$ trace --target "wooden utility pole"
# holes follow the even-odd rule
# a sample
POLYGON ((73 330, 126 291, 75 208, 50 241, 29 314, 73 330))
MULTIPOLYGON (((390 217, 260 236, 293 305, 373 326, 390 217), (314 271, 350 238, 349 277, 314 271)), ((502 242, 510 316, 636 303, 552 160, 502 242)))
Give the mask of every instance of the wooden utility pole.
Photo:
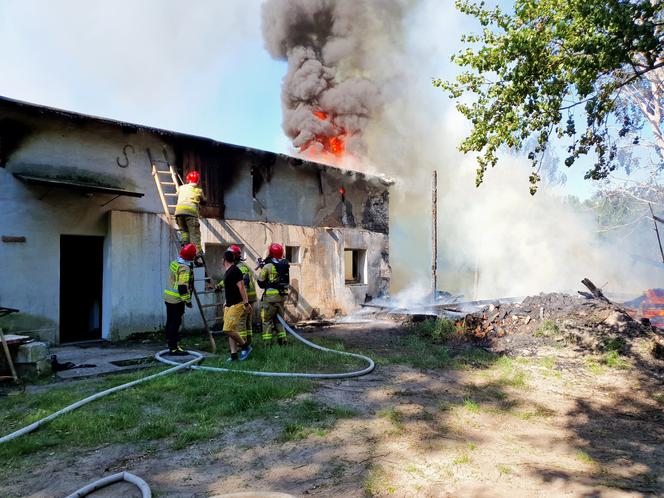
POLYGON ((437 295, 437 259, 438 255, 437 240, 437 171, 434 169, 432 176, 432 299, 435 303, 437 295))
POLYGON ((662 247, 662 243, 660 237, 657 224, 657 221, 661 221, 661 219, 654 215, 651 202, 650 204, 649 202, 649 206, 651 214, 653 219, 654 227, 657 236, 661 257, 662 257, 662 261, 664 264, 664 251, 662 247))

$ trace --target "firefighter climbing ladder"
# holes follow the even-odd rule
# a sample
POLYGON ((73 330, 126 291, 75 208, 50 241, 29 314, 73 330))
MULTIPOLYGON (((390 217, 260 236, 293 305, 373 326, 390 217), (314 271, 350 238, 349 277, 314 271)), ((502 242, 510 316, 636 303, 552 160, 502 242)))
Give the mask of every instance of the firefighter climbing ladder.
MULTIPOLYGON (((183 182, 171 164, 166 160, 155 160, 148 149, 148 155, 152 169, 152 173, 162 205, 166 219, 171 229, 170 234, 171 243, 178 252, 180 247, 179 239, 177 235, 179 228, 176 223, 174 214, 177 200, 177 189, 183 182)), ((211 344, 212 352, 216 353, 216 344, 212 331, 212 327, 221 321, 223 317, 218 315, 221 305, 217 303, 202 303, 202 296, 209 295, 214 295, 215 291, 210 289, 212 281, 204 260, 203 259, 204 279, 195 279, 191 289, 211 344), (203 290, 196 290, 196 282, 204 282, 203 290), (215 317, 209 317, 205 314, 210 308, 214 313, 215 317)))

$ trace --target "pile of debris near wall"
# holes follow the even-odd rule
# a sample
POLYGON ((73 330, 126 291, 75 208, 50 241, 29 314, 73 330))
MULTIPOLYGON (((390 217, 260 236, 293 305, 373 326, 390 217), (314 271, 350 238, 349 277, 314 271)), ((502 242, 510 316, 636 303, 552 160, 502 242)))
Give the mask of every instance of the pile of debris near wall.
POLYGON ((575 345, 588 352, 602 352, 611 350, 629 353, 638 341, 641 351, 645 346, 655 358, 664 359, 664 332, 651 325, 648 320, 634 320, 626 309, 604 298, 587 293, 577 296, 558 293, 549 293, 526 297, 521 303, 491 305, 457 320, 456 327, 459 333, 498 352, 526 354, 545 344, 563 343, 575 345))

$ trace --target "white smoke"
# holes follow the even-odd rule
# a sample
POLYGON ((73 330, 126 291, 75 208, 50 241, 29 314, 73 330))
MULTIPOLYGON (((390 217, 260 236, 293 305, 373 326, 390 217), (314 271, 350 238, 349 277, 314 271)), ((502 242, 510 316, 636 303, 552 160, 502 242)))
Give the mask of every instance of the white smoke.
MULTIPOLYGON (((452 78, 456 69, 448 60, 456 50, 462 32, 479 27, 466 25, 451 3, 434 0, 410 1, 267 1, 264 13, 264 33, 273 56, 289 58, 289 71, 284 84, 284 128, 297 145, 325 131, 318 119, 311 119, 311 110, 324 103, 328 105, 327 95, 338 94, 330 108, 358 120, 357 128, 362 130, 363 169, 392 176, 398 181, 391 193, 391 263, 393 271, 393 291, 407 290, 400 295, 408 302, 421 297, 430 285, 430 227, 431 171, 437 169, 439 180, 439 288, 473 299, 524 295, 545 291, 573 291, 580 288, 580 280, 586 276, 613 292, 628 292, 661 285, 662 272, 632 265, 624 246, 608 245, 600 240, 593 216, 564 201, 564 189, 543 186, 534 198, 528 192, 529 162, 512 156, 504 156, 496 169, 489 171, 481 188, 474 188, 475 163, 473 157, 460 154, 456 149, 469 127, 444 94, 430 84, 433 77, 452 78), (349 79, 349 86, 357 90, 359 81, 370 82, 364 92, 344 90, 341 75, 362 75, 360 80, 349 79), (307 47, 314 50, 303 57, 307 47)), ((649 242, 636 239, 629 250, 649 242)))

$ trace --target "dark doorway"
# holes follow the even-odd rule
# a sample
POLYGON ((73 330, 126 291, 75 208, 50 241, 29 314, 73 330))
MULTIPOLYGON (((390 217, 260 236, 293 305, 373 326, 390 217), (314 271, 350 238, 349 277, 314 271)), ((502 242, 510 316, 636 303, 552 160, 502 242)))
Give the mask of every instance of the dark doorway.
POLYGON ((103 248, 104 237, 61 235, 60 246, 60 343, 68 342, 101 339, 102 300, 103 248))

